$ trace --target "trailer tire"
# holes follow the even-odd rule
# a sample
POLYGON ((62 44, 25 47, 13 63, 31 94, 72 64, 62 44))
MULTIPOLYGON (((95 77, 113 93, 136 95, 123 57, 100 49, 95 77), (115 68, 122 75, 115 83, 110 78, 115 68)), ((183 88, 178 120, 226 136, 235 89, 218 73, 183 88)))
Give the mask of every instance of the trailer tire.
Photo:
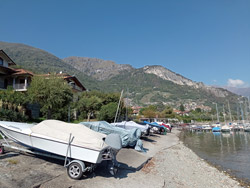
POLYGON ((4 154, 4 146, 0 146, 0 155, 3 154, 4 154))
POLYGON ((83 170, 81 164, 80 164, 77 162, 73 162, 68 166, 67 170, 68 176, 73 179, 78 180, 83 176, 83 170))

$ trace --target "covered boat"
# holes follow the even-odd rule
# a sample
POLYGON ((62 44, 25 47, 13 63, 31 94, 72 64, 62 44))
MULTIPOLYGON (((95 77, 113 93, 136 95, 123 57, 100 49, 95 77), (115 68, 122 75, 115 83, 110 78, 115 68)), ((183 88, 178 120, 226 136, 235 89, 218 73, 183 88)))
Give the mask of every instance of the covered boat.
POLYGON ((212 132, 221 132, 221 128, 219 127, 213 127, 212 130, 212 132))
POLYGON ((157 133, 158 133, 162 134, 160 133, 166 134, 167 130, 166 127, 162 126, 164 125, 159 125, 158 123, 154 122, 151 123, 147 121, 144 121, 144 123, 148 124, 152 129, 154 131, 157 133))
POLYGON ((112 141, 103 134, 93 131, 84 126, 78 124, 66 123, 61 121, 55 120, 45 120, 38 124, 34 125, 34 124, 0 121, 0 131, 6 136, 16 142, 29 147, 61 156, 65 157, 74 161, 72 166, 69 166, 73 163, 69 163, 68 168, 68 173, 72 179, 79 179, 82 175, 83 172, 89 169, 86 165, 86 161, 89 164, 97 164, 104 160, 113 160, 115 156, 120 149, 121 142, 120 138, 118 139, 114 134, 112 141), (81 168, 78 174, 74 168, 80 168, 79 166, 83 167, 81 168), (78 163, 75 167, 74 165, 78 163))
POLYGON ((142 133, 142 134, 147 135, 149 134, 150 129, 149 125, 145 124, 147 125, 141 125, 133 121, 123 121, 121 122, 111 123, 111 125, 122 128, 129 130, 136 128, 140 129, 142 133))
POLYGON ((79 123, 95 131, 103 134, 108 135, 112 133, 119 134, 121 138, 122 143, 122 147, 128 147, 126 146, 133 147, 138 151, 143 151, 143 145, 141 139, 140 141, 141 134, 141 130, 138 128, 133 128, 129 130, 124 129, 122 128, 116 127, 113 125, 112 125, 105 121, 97 121, 93 122, 81 122, 79 123))

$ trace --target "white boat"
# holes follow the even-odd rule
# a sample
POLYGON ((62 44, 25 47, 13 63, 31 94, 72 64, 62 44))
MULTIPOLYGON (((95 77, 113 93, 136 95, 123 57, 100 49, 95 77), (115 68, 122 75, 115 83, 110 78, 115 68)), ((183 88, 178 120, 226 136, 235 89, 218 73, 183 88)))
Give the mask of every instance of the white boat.
POLYGON ((142 134, 147 135, 148 135, 148 134, 150 130, 149 130, 150 128, 148 124, 144 125, 141 125, 133 121, 121 121, 123 122, 119 122, 111 123, 111 125, 125 129, 130 130, 136 128, 141 130, 142 134))
POLYGON ((37 149, 54 154, 59 155, 64 157, 72 160, 67 166, 69 176, 74 179, 79 179, 82 174, 84 171, 91 170, 90 168, 86 166, 87 163, 92 165, 97 164, 105 160, 111 160, 115 159, 115 156, 121 148, 121 140, 119 136, 114 134, 109 136, 96 132, 82 125, 62 122, 57 120, 46 120, 36 125, 32 124, 0 121, 0 131, 6 136, 10 139, 16 142, 31 148, 37 149), (75 169, 78 166, 83 172, 77 173, 75 169), (76 166, 69 166, 73 163, 80 163, 76 166), (71 172, 69 171, 71 167, 71 172))
POLYGON ((230 132, 231 129, 230 128, 228 125, 225 125, 221 127, 221 132, 230 132))
POLYGON ((206 124, 202 125, 202 130, 204 131, 208 131, 208 132, 212 131, 212 127, 210 125, 206 124))

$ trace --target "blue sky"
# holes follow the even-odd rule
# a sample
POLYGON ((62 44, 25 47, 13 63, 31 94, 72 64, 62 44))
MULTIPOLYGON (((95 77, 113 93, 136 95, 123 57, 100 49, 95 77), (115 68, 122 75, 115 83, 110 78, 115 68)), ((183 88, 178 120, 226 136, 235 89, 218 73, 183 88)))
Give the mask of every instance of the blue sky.
POLYGON ((250 86, 250 0, 70 0, 21 0, 0 0, 1 16, 0 41, 22 43, 45 50, 62 59, 69 56, 94 57, 114 61, 119 64, 130 64, 137 68, 147 65, 161 65, 192 80, 210 85, 232 85, 241 87, 250 86))

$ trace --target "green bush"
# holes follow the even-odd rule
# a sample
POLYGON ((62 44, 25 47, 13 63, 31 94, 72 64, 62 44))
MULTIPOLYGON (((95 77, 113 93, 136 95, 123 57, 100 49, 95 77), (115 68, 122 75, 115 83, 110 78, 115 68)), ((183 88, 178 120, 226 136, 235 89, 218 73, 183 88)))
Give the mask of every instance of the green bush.
POLYGON ((0 112, 0 120, 3 121, 11 121, 22 122, 26 122, 28 119, 28 117, 18 112, 6 109, 1 109, 0 112))

